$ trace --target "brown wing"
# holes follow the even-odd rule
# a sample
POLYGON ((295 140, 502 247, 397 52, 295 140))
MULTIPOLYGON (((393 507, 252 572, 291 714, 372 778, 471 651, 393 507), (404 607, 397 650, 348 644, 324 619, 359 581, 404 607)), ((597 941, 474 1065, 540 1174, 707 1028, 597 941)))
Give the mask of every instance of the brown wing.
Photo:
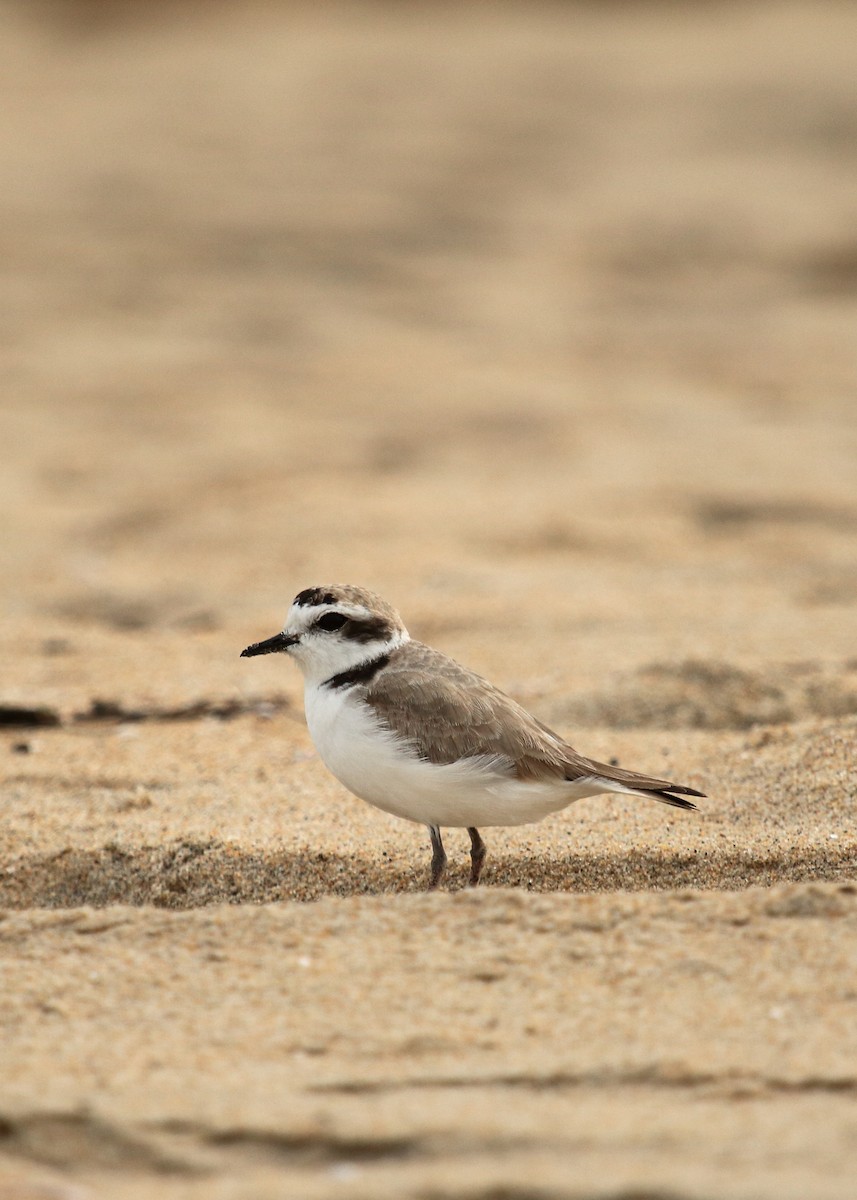
POLYGON ((564 779, 567 748, 561 739, 539 724, 526 710, 481 677, 421 643, 410 641, 392 655, 389 664, 367 688, 366 700, 389 728, 415 745, 421 756, 434 763, 451 763, 463 757, 486 755, 505 761, 511 774, 523 779, 564 779))
POLYGON ((451 763, 463 757, 486 755, 508 762, 509 772, 521 779, 573 781, 594 776, 649 795, 654 799, 683 808, 696 807, 678 795, 703 796, 695 789, 588 759, 575 751, 565 740, 486 680, 437 651, 412 640, 392 655, 389 664, 368 686, 366 700, 388 727, 414 744, 421 756, 434 763, 451 763))
MULTIPOLYGON (((696 809, 695 805, 680 797, 688 795, 705 798, 705 794, 690 787, 600 762, 581 755, 563 739, 563 745, 566 751, 565 762, 565 778, 570 781, 593 777, 605 779, 631 789, 648 794, 654 799, 683 809, 696 809)), ((540 727, 548 734, 554 733, 539 721, 540 727)))
POLYGON ((568 757, 566 778, 570 780, 594 776, 600 779, 605 779, 638 792, 644 793, 661 802, 685 809, 693 809, 697 806, 681 797, 690 796, 704 798, 705 794, 688 786, 674 783, 615 766, 601 763, 584 757, 569 748, 571 752, 568 757))

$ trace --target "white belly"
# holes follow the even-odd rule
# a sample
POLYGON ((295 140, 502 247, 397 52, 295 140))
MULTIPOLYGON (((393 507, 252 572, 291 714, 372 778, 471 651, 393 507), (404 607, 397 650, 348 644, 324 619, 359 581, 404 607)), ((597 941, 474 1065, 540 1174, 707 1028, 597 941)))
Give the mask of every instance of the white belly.
POLYGON ((327 768, 349 791, 382 810, 402 818, 430 825, 461 827, 524 824, 534 822, 580 798, 606 790, 594 782, 527 782, 516 779, 499 759, 473 758, 452 764, 435 764, 419 759, 405 744, 377 721, 372 712, 349 692, 322 687, 307 688, 305 695, 306 720, 315 745, 327 768))

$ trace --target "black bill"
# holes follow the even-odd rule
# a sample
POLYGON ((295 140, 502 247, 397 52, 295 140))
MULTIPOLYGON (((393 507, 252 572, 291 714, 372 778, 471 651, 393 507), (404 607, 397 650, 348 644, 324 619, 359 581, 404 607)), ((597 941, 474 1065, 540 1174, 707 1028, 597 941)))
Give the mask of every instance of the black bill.
POLYGON ((241 652, 241 657, 249 657, 274 653, 285 652, 299 640, 297 636, 281 632, 265 640, 250 645, 241 652))

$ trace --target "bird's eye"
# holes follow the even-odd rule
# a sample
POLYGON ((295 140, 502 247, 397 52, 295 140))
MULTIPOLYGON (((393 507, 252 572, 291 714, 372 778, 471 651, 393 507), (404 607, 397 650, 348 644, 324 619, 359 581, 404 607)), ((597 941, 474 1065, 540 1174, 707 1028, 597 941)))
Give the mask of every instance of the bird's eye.
POLYGON ((324 631, 329 632, 335 631, 341 628, 346 622, 348 618, 341 613, 329 612, 322 615, 316 622, 316 627, 324 631))

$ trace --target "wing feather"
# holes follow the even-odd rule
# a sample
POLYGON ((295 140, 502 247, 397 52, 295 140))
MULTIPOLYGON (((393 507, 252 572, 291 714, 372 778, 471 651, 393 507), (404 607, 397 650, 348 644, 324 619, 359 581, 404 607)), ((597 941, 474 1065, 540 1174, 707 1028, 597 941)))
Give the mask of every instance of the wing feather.
POLYGON ((452 763, 463 757, 490 756, 504 764, 509 773, 523 779, 564 779, 566 743, 534 719, 527 711, 485 679, 429 647, 411 640, 391 657, 390 663, 368 687, 366 699, 378 716, 395 733, 411 742, 422 757, 433 763, 452 763))

